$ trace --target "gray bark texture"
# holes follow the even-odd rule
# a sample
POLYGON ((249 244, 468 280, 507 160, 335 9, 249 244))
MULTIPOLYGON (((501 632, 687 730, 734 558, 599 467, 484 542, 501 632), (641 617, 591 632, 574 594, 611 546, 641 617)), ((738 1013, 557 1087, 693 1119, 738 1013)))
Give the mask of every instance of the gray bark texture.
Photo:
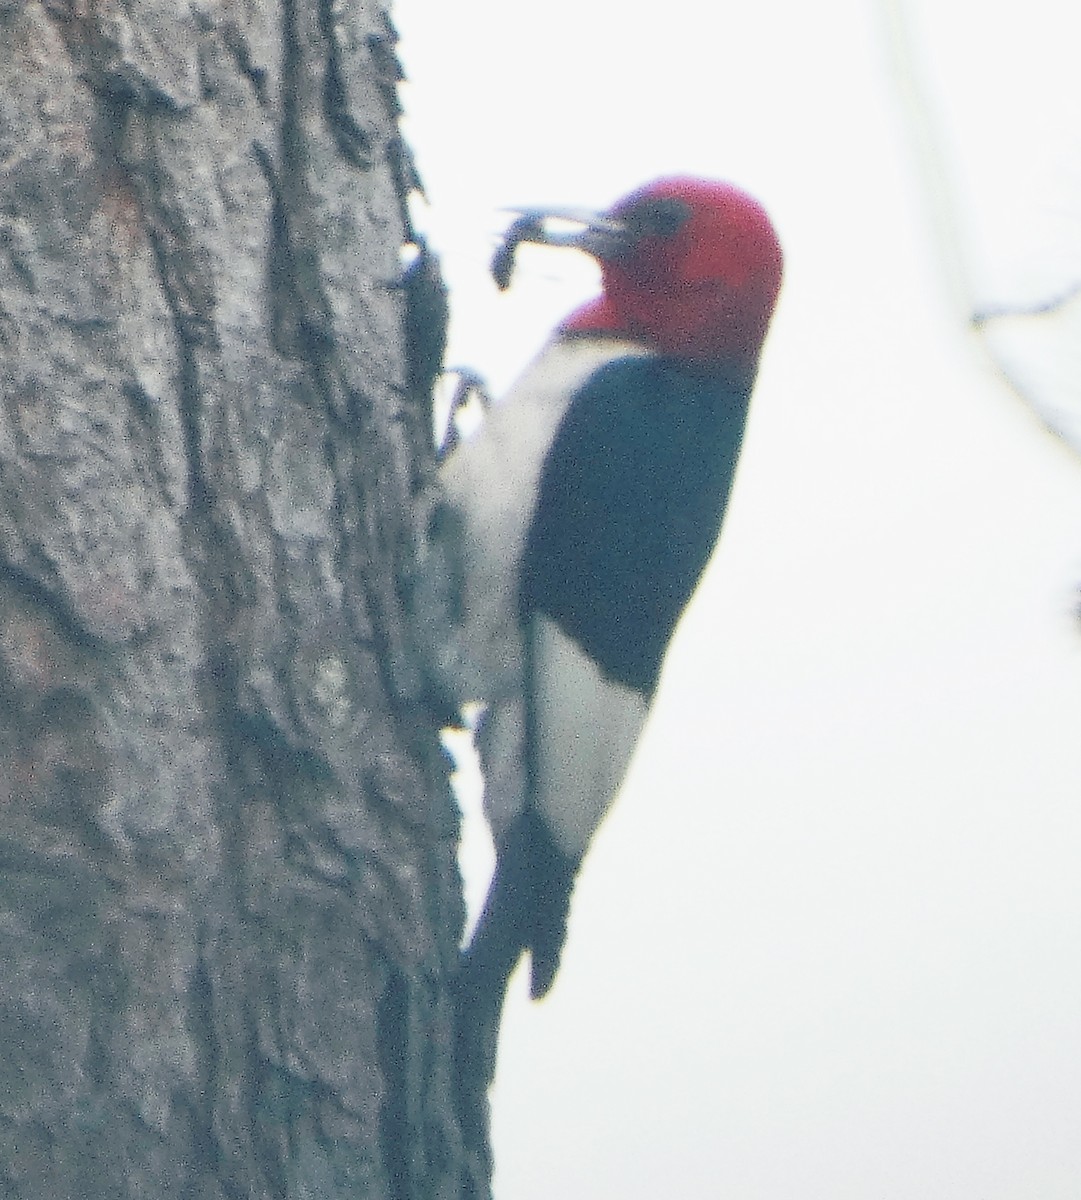
POLYGON ((464 1157, 455 1106, 450 979, 462 920, 454 811, 433 718, 424 708, 401 609, 411 554, 411 504, 426 470, 427 410, 408 387, 399 252, 410 236, 403 198, 414 182, 398 133, 392 29, 378 0, 0 0, 0 1007, 0 1199, 13 1200, 459 1197, 464 1157))

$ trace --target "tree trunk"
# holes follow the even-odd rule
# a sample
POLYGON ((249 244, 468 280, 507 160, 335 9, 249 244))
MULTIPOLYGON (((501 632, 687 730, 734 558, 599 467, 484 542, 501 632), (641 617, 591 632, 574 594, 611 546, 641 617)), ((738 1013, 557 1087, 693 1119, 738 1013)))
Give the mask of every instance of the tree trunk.
POLYGON ((448 981, 462 920, 454 812, 433 720, 421 706, 400 604, 411 552, 410 506, 425 466, 426 412, 405 386, 399 247, 409 236, 403 196, 413 184, 397 132, 393 32, 377 0, 0 0, 0 746, 6 765, 0 780, 0 1196, 24 1199, 459 1197, 463 1153, 454 1104, 448 981))

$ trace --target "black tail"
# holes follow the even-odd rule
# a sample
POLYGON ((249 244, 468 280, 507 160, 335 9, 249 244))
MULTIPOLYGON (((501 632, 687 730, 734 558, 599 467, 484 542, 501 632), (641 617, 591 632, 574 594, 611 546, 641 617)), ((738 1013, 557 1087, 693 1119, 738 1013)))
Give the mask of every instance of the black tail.
POLYGON ((570 897, 577 865, 556 846, 543 821, 528 808, 519 815, 499 850, 495 875, 475 935, 462 957, 457 985, 459 1078, 485 1091, 494 1074, 499 1025, 508 980, 524 951, 531 952, 531 996, 538 1000, 549 991, 556 975, 565 938, 570 897))
POLYGON ((528 809, 517 818, 497 855, 496 871, 475 935, 462 957, 455 985, 457 1077, 460 1121, 474 1180, 490 1178, 491 1162, 488 1141, 488 1088, 494 1078, 501 1016, 509 978, 525 950, 531 953, 531 995, 535 999, 543 998, 554 982, 566 936, 567 913, 577 865, 558 849, 543 822, 528 809))

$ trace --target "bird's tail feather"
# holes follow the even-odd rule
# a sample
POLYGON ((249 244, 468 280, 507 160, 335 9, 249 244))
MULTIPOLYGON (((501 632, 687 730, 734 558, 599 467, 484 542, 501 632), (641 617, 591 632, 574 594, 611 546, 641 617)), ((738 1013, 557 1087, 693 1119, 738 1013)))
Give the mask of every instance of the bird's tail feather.
POLYGON ((526 949, 531 953, 531 995, 535 1000, 545 996, 554 981, 566 936, 569 902, 577 866, 554 842, 542 820, 528 808, 514 821, 499 851, 495 875, 474 938, 462 957, 457 987, 459 1078, 471 1079, 486 1089, 494 1075, 499 1026, 508 979, 526 949))

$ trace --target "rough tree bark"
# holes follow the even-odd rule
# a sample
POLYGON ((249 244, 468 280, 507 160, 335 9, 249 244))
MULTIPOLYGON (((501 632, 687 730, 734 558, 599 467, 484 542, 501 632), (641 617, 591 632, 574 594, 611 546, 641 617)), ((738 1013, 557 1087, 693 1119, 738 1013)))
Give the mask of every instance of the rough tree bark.
POLYGON ((399 602, 410 553, 409 508, 424 465, 425 417, 403 384, 402 289, 396 287, 410 169, 396 130, 394 34, 377 0, 0 0, 0 754, 0 1196, 20 1199, 458 1197, 463 1153, 454 1110, 447 976, 455 960, 462 908, 455 860, 456 822, 432 720, 420 704, 399 602))

